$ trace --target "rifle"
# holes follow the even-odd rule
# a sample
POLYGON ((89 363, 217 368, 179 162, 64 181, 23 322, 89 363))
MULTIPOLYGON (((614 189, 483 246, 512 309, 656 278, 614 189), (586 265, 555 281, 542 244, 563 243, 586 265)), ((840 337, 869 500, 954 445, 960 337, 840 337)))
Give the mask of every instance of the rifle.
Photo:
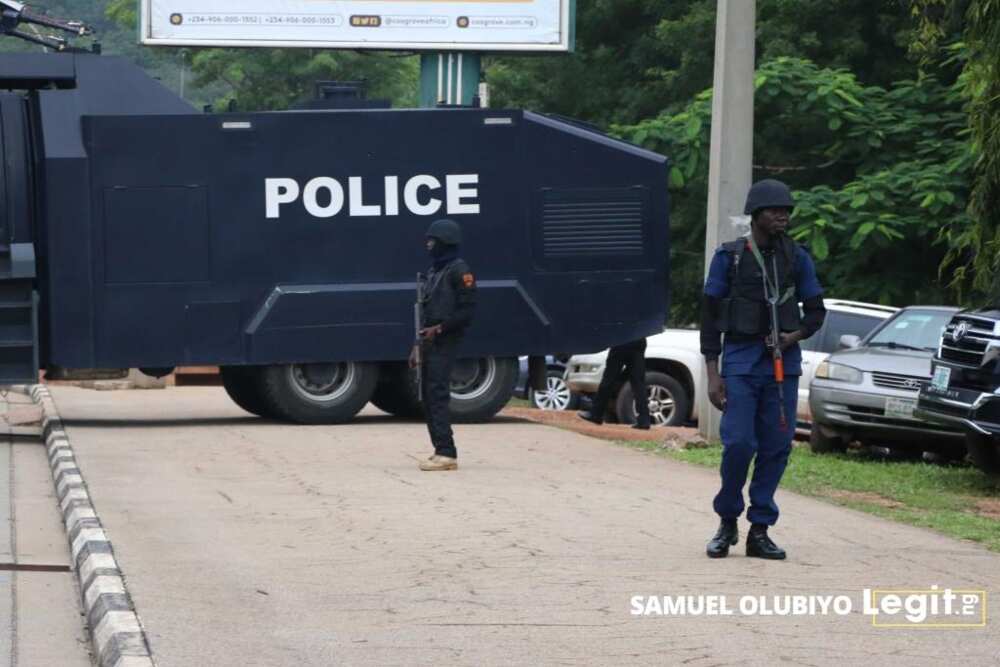
POLYGON ((783 385, 785 376, 783 362, 783 354, 781 349, 780 330, 780 323, 778 315, 778 302, 779 298, 777 282, 778 278, 776 259, 776 255, 772 254, 772 263, 775 279, 775 288, 772 293, 767 276, 766 269, 762 265, 762 271, 764 287, 764 295, 769 307, 771 330, 769 340, 769 345, 771 349, 774 369, 774 375, 777 387, 779 400, 779 426, 782 431, 787 430, 788 425, 786 416, 783 385))
POLYGON ((417 389, 417 400, 422 402, 422 340, 420 336, 420 332, 423 327, 423 317, 424 289, 425 279, 423 274, 418 272, 416 280, 416 301, 414 305, 414 335, 413 358, 415 362, 415 366, 417 389))

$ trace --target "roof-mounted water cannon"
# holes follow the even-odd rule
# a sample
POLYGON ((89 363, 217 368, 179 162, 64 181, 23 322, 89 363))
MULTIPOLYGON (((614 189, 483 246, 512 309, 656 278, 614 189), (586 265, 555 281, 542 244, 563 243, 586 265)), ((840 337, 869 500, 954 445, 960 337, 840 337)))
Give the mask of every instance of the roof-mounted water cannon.
POLYGON ((12 0, 0 0, 0 35, 8 35, 58 51, 63 51, 71 49, 65 38, 52 35, 31 34, 18 29, 23 24, 32 24, 63 31, 75 36, 84 36, 92 34, 92 29, 79 21, 64 20, 36 14, 23 3, 12 0))

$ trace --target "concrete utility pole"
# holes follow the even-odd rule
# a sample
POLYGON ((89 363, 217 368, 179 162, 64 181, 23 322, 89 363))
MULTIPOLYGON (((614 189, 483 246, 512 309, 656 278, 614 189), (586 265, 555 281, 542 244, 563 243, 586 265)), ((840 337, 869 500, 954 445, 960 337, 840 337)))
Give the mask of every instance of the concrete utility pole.
MULTIPOLYGON (((709 181, 705 254, 705 276, 717 245, 737 237, 732 218, 742 216, 746 195, 752 180, 755 40, 755 0, 718 0, 709 181)), ((698 397, 699 431, 705 439, 718 439, 721 413, 712 407, 704 388, 698 397)), ((702 366, 702 388, 707 387, 706 371, 702 366)))

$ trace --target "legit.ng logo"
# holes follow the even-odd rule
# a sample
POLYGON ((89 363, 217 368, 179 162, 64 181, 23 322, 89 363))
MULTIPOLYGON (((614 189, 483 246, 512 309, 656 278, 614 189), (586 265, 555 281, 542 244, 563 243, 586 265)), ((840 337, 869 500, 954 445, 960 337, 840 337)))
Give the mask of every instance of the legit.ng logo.
POLYGON ((981 590, 940 589, 937 585, 929 589, 919 590, 864 589, 863 596, 864 613, 871 616, 873 627, 884 628, 984 628, 987 624, 987 591, 981 590))

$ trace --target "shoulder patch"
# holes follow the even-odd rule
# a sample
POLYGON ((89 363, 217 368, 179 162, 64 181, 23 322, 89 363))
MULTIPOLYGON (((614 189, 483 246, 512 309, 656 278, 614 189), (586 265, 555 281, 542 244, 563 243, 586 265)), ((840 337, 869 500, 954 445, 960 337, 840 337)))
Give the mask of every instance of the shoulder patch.
POLYGON ((462 276, 462 282, 466 288, 472 288, 475 284, 475 279, 473 273, 464 273, 462 276))

